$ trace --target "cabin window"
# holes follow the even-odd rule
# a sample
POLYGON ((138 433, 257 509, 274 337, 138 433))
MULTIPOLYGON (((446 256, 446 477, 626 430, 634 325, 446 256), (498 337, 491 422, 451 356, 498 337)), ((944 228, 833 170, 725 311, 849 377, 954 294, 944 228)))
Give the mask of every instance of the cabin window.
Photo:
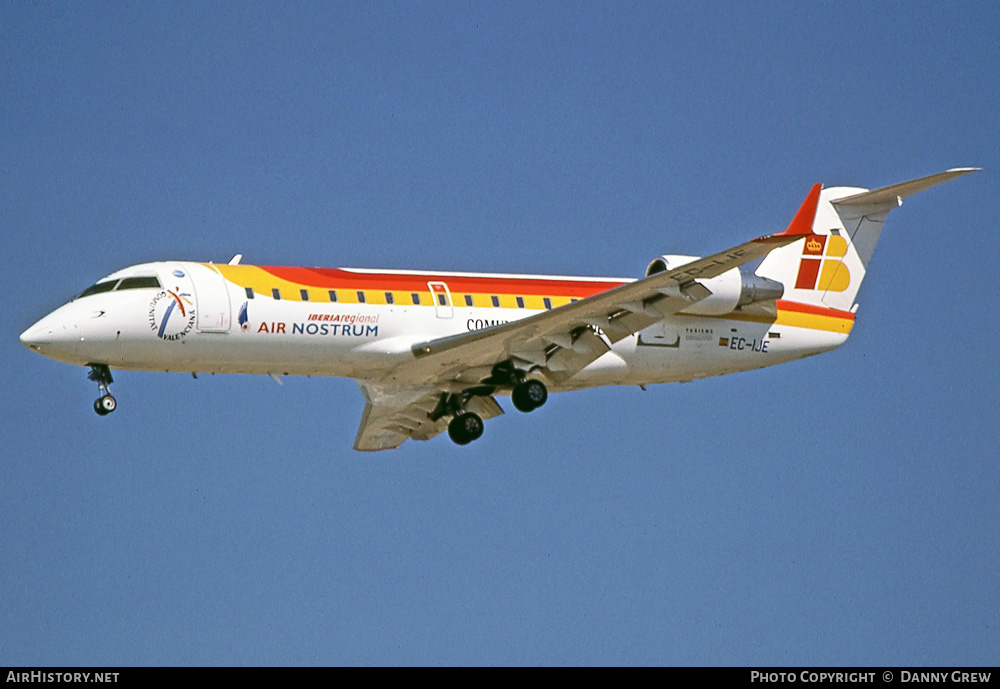
POLYGON ((336 302, 338 301, 337 294, 336 290, 329 290, 328 292, 329 298, 331 302, 336 302))
POLYGON ((411 295, 412 303, 415 305, 420 305, 420 295, 417 293, 412 293, 411 295))
POLYGON ((132 277, 123 279, 116 288, 117 291, 133 289, 150 288, 161 288, 160 281, 155 276, 147 276, 143 277, 132 277))
POLYGON ((546 296, 543 300, 544 305, 547 310, 551 310, 552 308, 552 303, 550 298, 546 296))
POLYGON ((524 308, 525 306, 524 298, 520 296, 516 296, 516 301, 518 308, 524 308))
POLYGON ((385 292, 385 295, 386 303, 391 305, 394 304, 394 298, 392 293, 390 292, 385 292))
POLYGON ((446 306, 447 304, 447 300, 445 294, 439 292, 438 297, 438 301, 441 306, 446 306))
POLYGON ((309 301, 309 293, 307 289, 301 289, 300 292, 300 296, 302 301, 309 301))
POLYGON ((247 299, 253 299, 254 297, 254 291, 252 287, 246 287, 245 290, 246 295, 247 299))
POLYGON ((89 296, 95 294, 111 291, 117 284, 118 280, 107 281, 98 283, 88 288, 82 293, 80 294, 78 298, 89 296))
POLYGON ((360 303, 364 303, 366 302, 366 298, 364 292, 360 290, 356 292, 358 302, 360 303))
POLYGON ((500 305, 499 297, 495 295, 491 295, 491 300, 493 307, 499 307, 500 305))
POLYGON ((277 288, 272 288, 272 296, 275 300, 279 300, 281 299, 280 290, 277 288))
POLYGON ((473 306, 473 300, 472 296, 467 294, 466 296, 465 294, 465 302, 466 306, 471 307, 473 306))

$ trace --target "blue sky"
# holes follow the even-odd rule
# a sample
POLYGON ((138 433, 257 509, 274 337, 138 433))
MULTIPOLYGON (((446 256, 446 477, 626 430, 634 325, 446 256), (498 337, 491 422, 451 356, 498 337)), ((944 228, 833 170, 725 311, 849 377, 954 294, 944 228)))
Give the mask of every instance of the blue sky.
POLYGON ((0 6, 2 294, 7 407, 0 419, 0 663, 18 665, 239 664, 543 664, 906 665, 995 664, 1000 643, 1000 529, 995 316, 999 82, 996 3, 40 3, 0 6), (350 450, 364 402, 347 380, 213 376, 121 372, 113 388, 121 408, 103 420, 90 409, 97 392, 84 370, 44 359, 19 346, 17 333, 96 279, 128 264, 164 259, 225 261, 239 251, 248 263, 635 276, 659 253, 707 254, 785 227, 812 184, 881 186, 959 166, 985 170, 912 198, 891 215, 871 266, 852 339, 833 353, 769 369, 682 385, 603 389, 554 397, 534 415, 507 413, 466 449, 441 438, 370 456, 350 450))

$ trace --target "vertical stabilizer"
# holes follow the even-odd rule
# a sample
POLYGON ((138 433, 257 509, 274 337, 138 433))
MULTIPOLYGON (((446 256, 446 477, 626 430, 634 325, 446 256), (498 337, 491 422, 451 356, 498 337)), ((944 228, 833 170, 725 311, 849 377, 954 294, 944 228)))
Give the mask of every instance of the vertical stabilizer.
POLYGON ((797 302, 847 311, 855 306, 857 293, 866 274, 870 260, 889 212, 900 205, 904 198, 960 176, 975 172, 977 168, 960 168, 870 191, 851 187, 832 187, 821 191, 811 234, 799 241, 771 252, 756 270, 757 275, 782 282, 785 288, 784 299, 797 302))

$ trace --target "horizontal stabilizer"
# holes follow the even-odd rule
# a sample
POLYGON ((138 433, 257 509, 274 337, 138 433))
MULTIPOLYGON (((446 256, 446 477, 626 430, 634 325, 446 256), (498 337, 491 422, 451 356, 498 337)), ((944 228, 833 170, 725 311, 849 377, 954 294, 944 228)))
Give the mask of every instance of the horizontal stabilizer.
POLYGON ((980 168, 955 168, 940 173, 849 196, 830 201, 837 206, 874 205, 888 205, 897 206, 900 200, 948 181, 980 170, 980 168))

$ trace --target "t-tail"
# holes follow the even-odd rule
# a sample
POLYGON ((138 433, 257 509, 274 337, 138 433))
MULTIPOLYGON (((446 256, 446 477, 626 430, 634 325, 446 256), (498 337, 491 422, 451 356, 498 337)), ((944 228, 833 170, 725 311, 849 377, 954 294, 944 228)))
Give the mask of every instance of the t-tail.
POLYGON ((903 199, 958 177, 975 172, 979 168, 956 168, 941 173, 873 190, 848 187, 833 187, 821 190, 812 230, 803 240, 775 250, 765 257, 755 273, 759 276, 784 283, 783 299, 796 302, 846 311, 854 311, 857 294, 865 275, 886 218, 891 210, 901 205, 903 199))

